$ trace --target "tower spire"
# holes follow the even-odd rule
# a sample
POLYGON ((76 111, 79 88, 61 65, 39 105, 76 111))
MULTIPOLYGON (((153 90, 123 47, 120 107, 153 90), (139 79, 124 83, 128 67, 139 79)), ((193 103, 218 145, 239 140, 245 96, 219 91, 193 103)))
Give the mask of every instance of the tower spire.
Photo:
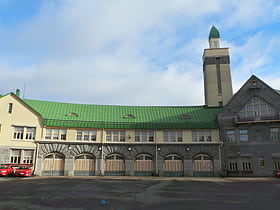
POLYGON ((229 48, 220 48, 220 34, 216 27, 213 25, 210 31, 209 36, 209 49, 204 49, 203 60, 204 87, 205 100, 205 104, 209 106, 222 106, 226 104, 231 98, 233 94, 232 90, 232 86, 230 69, 230 65, 229 48))
POLYGON ((210 31, 209 36, 209 47, 212 48, 220 48, 220 34, 217 28, 213 25, 210 31))

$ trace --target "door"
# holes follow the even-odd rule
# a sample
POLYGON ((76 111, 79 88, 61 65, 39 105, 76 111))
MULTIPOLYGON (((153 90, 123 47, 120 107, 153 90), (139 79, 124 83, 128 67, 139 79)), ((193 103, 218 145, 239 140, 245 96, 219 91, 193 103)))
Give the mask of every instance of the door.
POLYGON ((52 153, 48 155, 44 158, 44 162, 43 165, 44 165, 42 174, 44 175, 63 176, 64 174, 64 157, 60 154, 56 153, 52 153))
POLYGON ((208 155, 204 154, 196 155, 193 161, 193 175, 196 176, 213 176, 213 162, 212 158, 208 155))

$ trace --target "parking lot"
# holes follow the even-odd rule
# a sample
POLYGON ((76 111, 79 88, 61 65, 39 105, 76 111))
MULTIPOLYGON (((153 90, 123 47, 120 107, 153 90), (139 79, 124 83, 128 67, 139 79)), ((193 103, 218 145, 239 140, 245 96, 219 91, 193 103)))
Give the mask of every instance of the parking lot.
POLYGON ((205 209, 209 210, 214 209, 224 209, 229 210, 233 209, 264 210, 275 210, 280 208, 280 179, 233 179, 195 179, 143 178, 99 178, 83 177, 79 178, 75 177, 32 177, 28 178, 6 177, 0 177, 1 188, 0 195, 0 209, 98 209, 119 210, 158 209, 162 210, 193 209, 205 209))

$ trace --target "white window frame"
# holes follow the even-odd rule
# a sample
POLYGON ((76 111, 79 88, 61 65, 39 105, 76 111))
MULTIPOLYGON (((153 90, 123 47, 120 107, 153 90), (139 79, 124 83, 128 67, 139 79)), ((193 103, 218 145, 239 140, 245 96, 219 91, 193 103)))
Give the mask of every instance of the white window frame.
POLYGON ((235 143, 236 141, 236 131, 234 130, 226 130, 226 139, 228 143, 235 143))
POLYGON ((239 138, 240 142, 245 142, 245 143, 249 141, 248 134, 248 130, 246 129, 240 129, 239 132, 239 138))
POLYGON ((66 140, 67 134, 67 130, 65 129, 58 129, 50 128, 46 128, 45 140, 66 140))
POLYGON ((95 130, 83 130, 80 129, 76 130, 76 140, 79 141, 96 141, 97 131, 95 130))
POLYGON ((154 131, 135 131, 135 142, 153 142, 154 140, 154 131))
POLYGON ((267 103, 262 99, 258 97, 252 97, 239 112, 239 116, 242 117, 251 117, 270 116, 274 116, 275 114, 275 112, 272 106, 267 103))
POLYGON ((125 131, 123 130, 106 130, 106 141, 111 142, 125 142, 125 131))
POLYGON ((212 140, 212 134, 211 130, 193 130, 192 133, 192 141, 195 142, 211 142, 212 140))
POLYGON ((14 126, 13 139, 16 140, 35 140, 36 132, 36 127, 18 126, 14 125, 13 128, 14 126))
POLYGON ((228 170, 231 171, 238 171, 238 159, 236 158, 229 158, 228 161, 228 170))
POLYGON ((275 172, 276 171, 280 170, 280 158, 275 158, 274 160, 273 158, 273 164, 275 172))
POLYGON ((10 154, 10 163, 19 164, 33 164, 34 156, 34 150, 30 149, 11 149, 10 154), (14 154, 17 153, 19 154, 14 154))
POLYGON ((182 142, 183 140, 183 132, 181 131, 163 131, 163 142, 182 142))
POLYGON ((271 141, 280 141, 280 128, 270 128, 270 133, 271 141))
POLYGON ((241 163, 242 171, 252 171, 252 167, 251 160, 248 158, 241 158, 241 163))

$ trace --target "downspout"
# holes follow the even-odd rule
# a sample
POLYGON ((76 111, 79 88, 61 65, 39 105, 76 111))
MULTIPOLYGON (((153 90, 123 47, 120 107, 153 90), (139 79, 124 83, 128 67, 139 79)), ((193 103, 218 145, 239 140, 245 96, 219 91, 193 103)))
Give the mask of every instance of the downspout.
POLYGON ((99 172, 99 176, 100 176, 104 175, 101 173, 104 173, 104 170, 101 169, 104 169, 103 153, 103 144, 104 132, 104 128, 102 128, 101 141, 101 150, 100 165, 99 172))
POLYGON ((221 147, 223 146, 223 142, 221 142, 221 144, 219 146, 219 155, 220 169, 220 176, 223 176, 222 165, 221 151, 221 147))
POLYGON ((39 143, 36 143, 36 153, 34 163, 34 174, 37 175, 37 164, 39 149, 39 143))
POLYGON ((157 138, 157 129, 155 129, 155 157, 156 155, 155 160, 155 172, 154 176, 158 176, 158 153, 157 138))

